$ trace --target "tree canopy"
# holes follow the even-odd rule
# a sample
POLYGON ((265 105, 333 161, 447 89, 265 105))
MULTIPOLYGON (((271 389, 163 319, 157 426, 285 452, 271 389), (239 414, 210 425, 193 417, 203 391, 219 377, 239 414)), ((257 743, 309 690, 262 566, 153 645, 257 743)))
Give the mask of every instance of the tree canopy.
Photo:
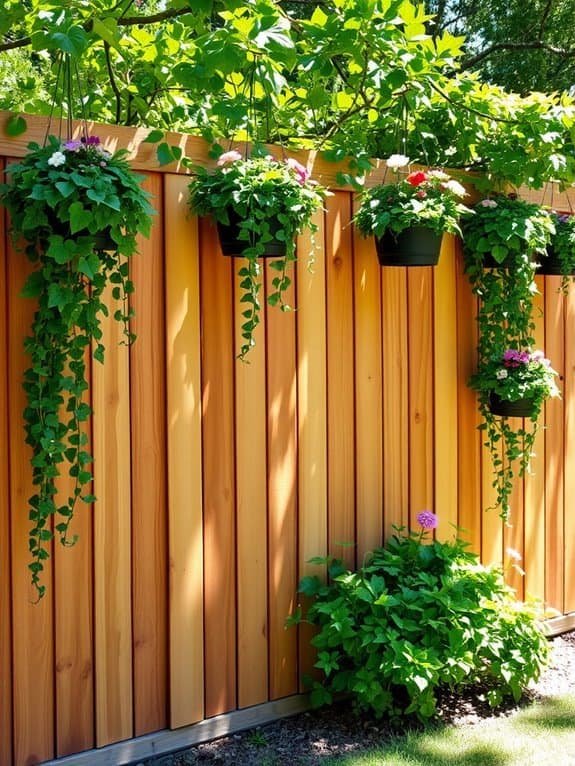
MULTIPOLYGON (((161 140, 161 130, 176 129, 197 133, 214 143, 246 139, 321 149, 332 159, 350 158, 350 176, 360 176, 369 166, 369 158, 403 151, 420 162, 479 169, 500 180, 539 186, 551 177, 570 183, 575 176, 573 145, 574 105, 569 96, 535 94, 521 99, 459 66, 465 55, 456 17, 446 17, 448 3, 431 3, 438 16, 429 15, 424 4, 402 0, 328 0, 279 3, 273 0, 70 0, 64 6, 55 0, 4 0, 0 23, 0 70, 12 78, 0 101, 0 107, 16 112, 48 113, 69 104, 74 117, 156 128, 161 161, 170 161, 172 149, 161 140), (72 60, 70 82, 65 85, 61 67, 62 53, 72 60)), ((8 130, 22 130, 22 121, 14 118, 8 130)))

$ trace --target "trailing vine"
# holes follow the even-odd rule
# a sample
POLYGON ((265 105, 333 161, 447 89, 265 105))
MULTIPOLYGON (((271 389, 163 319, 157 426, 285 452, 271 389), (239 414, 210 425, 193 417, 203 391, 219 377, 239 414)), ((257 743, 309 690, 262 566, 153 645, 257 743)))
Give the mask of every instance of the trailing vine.
POLYGON ((92 471, 85 424, 92 412, 84 397, 87 391, 86 358, 90 347, 97 362, 104 362, 101 320, 109 311, 103 296, 108 284, 113 284, 112 295, 118 304, 113 317, 123 323, 126 342, 131 342, 129 296, 133 289, 127 260, 136 252, 136 233, 149 234, 152 210, 147 194, 129 168, 123 152, 107 153, 95 136, 63 143, 51 135, 43 148, 33 143, 22 162, 8 168, 12 183, 0 185, 0 200, 9 209, 15 241, 26 240, 25 252, 34 266, 21 294, 37 300, 37 307, 25 348, 31 362, 22 382, 28 400, 24 412, 25 441, 30 445, 34 493, 29 499, 31 574, 39 599, 46 592, 40 578, 55 534, 65 546, 77 541, 68 532, 79 499, 86 504, 96 500, 91 491, 92 471), (73 486, 67 497, 59 497, 56 481, 66 467, 73 486))

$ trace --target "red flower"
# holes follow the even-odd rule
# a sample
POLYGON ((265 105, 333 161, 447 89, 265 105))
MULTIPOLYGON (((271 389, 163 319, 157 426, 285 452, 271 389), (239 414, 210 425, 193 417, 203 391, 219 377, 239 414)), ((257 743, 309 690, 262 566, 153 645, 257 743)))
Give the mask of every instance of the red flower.
POLYGON ((422 183, 428 180, 425 172, 421 171, 416 171, 406 176, 406 181, 413 186, 418 186, 422 183))

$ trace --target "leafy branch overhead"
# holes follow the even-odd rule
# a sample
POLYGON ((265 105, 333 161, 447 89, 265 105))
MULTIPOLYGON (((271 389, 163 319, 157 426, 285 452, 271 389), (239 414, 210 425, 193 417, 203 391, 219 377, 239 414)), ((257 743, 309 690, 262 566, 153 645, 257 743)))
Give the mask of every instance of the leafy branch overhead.
MULTIPOLYGON (((252 0, 242 3, 232 0, 118 2, 111 0, 57 4, 44 0, 26 4, 9 0, 0 23, 0 71, 14 87, 5 87, 0 107, 17 112, 48 113, 56 74, 54 63, 57 52, 66 52, 78 59, 83 85, 73 107, 75 116, 130 125, 152 125, 161 130, 177 129, 199 134, 211 142, 238 139, 275 142, 322 149, 332 159, 351 157, 350 176, 361 176, 369 167, 369 158, 400 152, 427 164, 480 168, 517 184, 542 185, 550 176, 569 183, 575 176, 572 135, 575 117, 573 101, 567 95, 518 97, 507 93, 500 87, 483 83, 477 75, 459 69, 469 52, 462 37, 441 29, 423 5, 403 0, 330 0, 317 4, 252 0)), ((441 21, 445 28, 459 31, 458 24, 441 21)), ((162 161, 174 159, 165 145, 162 161)))

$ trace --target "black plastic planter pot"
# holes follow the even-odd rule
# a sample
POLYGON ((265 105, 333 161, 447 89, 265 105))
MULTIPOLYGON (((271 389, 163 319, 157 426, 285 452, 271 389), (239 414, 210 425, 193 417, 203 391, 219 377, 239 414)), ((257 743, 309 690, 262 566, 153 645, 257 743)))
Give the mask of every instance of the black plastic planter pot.
POLYGON ((507 417, 531 417, 534 410, 534 404, 533 399, 525 398, 512 401, 504 399, 492 391, 489 396, 489 407, 491 412, 496 415, 507 417))
POLYGON ((438 262, 442 238, 442 234, 436 234, 433 230, 423 226, 413 226, 397 234, 387 230, 381 238, 375 238, 377 256, 381 266, 435 266, 438 262))
POLYGON ((97 251, 116 251, 118 247, 117 243, 111 238, 109 226, 97 235, 95 235, 94 250, 97 251))
POLYGON ((564 274, 563 267, 559 258, 556 256, 554 248, 548 246, 546 255, 539 256, 539 261, 540 265, 536 273, 541 275, 558 276, 575 276, 575 269, 571 269, 564 274))
MULTIPOLYGON (((239 239, 241 217, 233 211, 229 211, 228 214, 230 220, 230 224, 223 224, 217 221, 217 226, 220 244, 223 255, 228 256, 241 256, 243 252, 250 244, 245 240, 239 239)), ((273 239, 268 242, 264 243, 265 249, 261 257, 276 258, 281 258, 285 257, 286 251, 286 242, 273 239)), ((270 231, 272 235, 281 228, 278 221, 272 218, 269 222, 270 227, 270 231)))

